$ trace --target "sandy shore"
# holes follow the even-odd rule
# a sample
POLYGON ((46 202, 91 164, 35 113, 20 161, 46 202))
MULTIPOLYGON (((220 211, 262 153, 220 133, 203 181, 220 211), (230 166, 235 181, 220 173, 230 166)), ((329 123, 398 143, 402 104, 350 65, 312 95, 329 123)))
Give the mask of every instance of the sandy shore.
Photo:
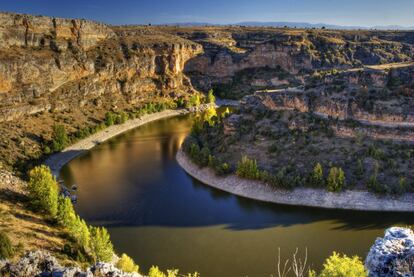
MULTIPOLYGON (((51 168, 53 174, 58 177, 61 169, 64 165, 76 157, 84 153, 99 144, 109 139, 127 131, 156 120, 189 113, 189 110, 179 109, 181 110, 167 110, 160 112, 145 115, 140 118, 129 120, 123 124, 119 125, 114 125, 107 128, 86 138, 81 140, 74 144, 66 148, 61 152, 51 155, 44 163, 51 168)), ((199 109, 207 108, 203 106, 199 109)))
POLYGON ((406 194, 400 197, 393 197, 391 196, 381 197, 366 191, 346 191, 338 193, 333 193, 322 189, 302 188, 298 188, 292 191, 288 190, 277 189, 258 181, 243 179, 234 175, 230 175, 223 177, 217 176, 211 168, 200 168, 191 161, 181 149, 177 154, 177 160, 181 167, 191 176, 209 186, 240 196, 261 201, 281 204, 336 209, 358 210, 369 211, 387 211, 410 212, 414 212, 414 193, 406 194))

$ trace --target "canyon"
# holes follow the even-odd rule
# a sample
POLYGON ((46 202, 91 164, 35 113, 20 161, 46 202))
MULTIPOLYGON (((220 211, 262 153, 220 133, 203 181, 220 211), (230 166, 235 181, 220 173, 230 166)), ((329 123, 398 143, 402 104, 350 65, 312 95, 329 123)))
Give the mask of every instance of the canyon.
MULTIPOLYGON (((231 115, 216 117, 216 125, 203 124, 203 130, 195 140, 200 148, 210 146, 211 155, 224 163, 234 173, 243 154, 257 160, 258 166, 272 178, 281 172, 288 184, 282 189, 291 189, 308 181, 307 175, 319 161, 325 170, 334 166, 341 167, 349 179, 344 189, 361 191, 372 190, 386 198, 414 192, 414 111, 414 31, 400 31, 300 29, 238 26, 209 26, 201 27, 128 25, 114 26, 83 19, 69 19, 0 12, 0 174, 11 181, 2 182, 4 209, 13 222, 23 222, 21 233, 33 233, 28 217, 36 219, 36 228, 46 228, 53 236, 30 237, 29 243, 20 250, 35 250, 40 240, 62 261, 68 262, 60 250, 66 242, 60 228, 56 228, 46 220, 27 210, 27 183, 21 180, 27 178, 27 170, 45 161, 50 155, 55 126, 61 126, 71 139, 70 143, 75 143, 78 132, 104 126, 109 113, 134 115, 133 121, 140 122, 142 115, 136 115, 137 110, 154 105, 175 109, 198 110, 188 104, 195 99, 206 104, 208 91, 212 90, 215 96, 227 100, 235 100, 238 105, 231 115), (13 208, 13 202, 18 203, 18 215, 13 208), (366 174, 361 177, 360 166, 366 174)), ((92 138, 85 150, 103 142, 92 138)), ((125 126, 112 129, 128 130, 125 126)))

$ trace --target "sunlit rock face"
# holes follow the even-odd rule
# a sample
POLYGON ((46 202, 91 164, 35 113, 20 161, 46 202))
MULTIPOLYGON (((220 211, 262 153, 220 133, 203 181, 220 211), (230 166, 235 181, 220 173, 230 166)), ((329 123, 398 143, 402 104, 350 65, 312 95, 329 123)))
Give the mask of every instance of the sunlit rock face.
POLYGON ((384 238, 378 238, 368 253, 365 263, 366 268, 369 270, 369 276, 374 277, 383 277, 402 276, 406 277, 410 276, 414 276, 414 234, 412 230, 405 228, 393 227, 386 230, 384 238))
MULTIPOLYGON (((242 83, 247 87, 262 88, 280 86, 291 84, 303 83, 305 75, 317 70, 342 69, 362 67, 364 65, 372 65, 388 63, 410 61, 413 57, 413 35, 409 32, 398 33, 386 32, 335 31, 323 30, 299 30, 276 28, 230 27, 221 28, 212 27, 186 29, 182 28, 172 31, 178 35, 202 44, 205 53, 192 60, 187 64, 186 69, 195 86, 205 90, 222 84, 241 91, 243 95, 247 89, 241 86, 236 87, 235 83, 242 83), (253 71, 259 68, 266 69, 269 75, 266 82, 262 76, 257 76, 253 71), (284 72, 282 80, 280 79, 281 75, 275 72, 284 72), (269 82, 272 78, 277 81, 269 82)), ((378 84, 384 81, 382 74, 376 77, 372 73, 372 81, 378 84)), ((356 82, 360 82, 360 76, 350 73, 349 78, 356 82)))
POLYGON ((160 36, 157 32, 143 27, 136 27, 134 32, 111 28, 104 24, 85 20, 67 19, 4 13, 0 13, 0 121, 8 121, 27 115, 51 110, 56 111, 68 110, 90 104, 106 102, 117 103, 122 102, 130 106, 144 100, 159 96, 174 96, 194 92, 189 80, 183 73, 184 64, 191 58, 202 52, 202 46, 195 43, 172 35, 160 36))

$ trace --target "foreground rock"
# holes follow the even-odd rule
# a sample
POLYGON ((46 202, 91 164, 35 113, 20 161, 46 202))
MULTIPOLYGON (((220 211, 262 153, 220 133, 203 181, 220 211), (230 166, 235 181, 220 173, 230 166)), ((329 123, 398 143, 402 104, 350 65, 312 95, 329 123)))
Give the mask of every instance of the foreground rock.
POLYGON ((366 267, 369 271, 369 277, 375 277, 402 276, 406 277, 410 276, 414 276, 414 234, 412 230, 405 228, 393 227, 386 230, 384 238, 378 238, 375 243, 371 248, 366 259, 365 264, 366 267))
POLYGON ((77 267, 62 267, 59 263, 51 254, 45 251, 35 251, 28 253, 24 256, 16 263, 12 264, 7 261, 0 261, 0 276, 27 277, 37 276, 46 277, 85 277, 100 276, 123 277, 141 277, 142 275, 135 273, 126 273, 116 267, 110 263, 104 263, 100 262, 84 271, 77 267))

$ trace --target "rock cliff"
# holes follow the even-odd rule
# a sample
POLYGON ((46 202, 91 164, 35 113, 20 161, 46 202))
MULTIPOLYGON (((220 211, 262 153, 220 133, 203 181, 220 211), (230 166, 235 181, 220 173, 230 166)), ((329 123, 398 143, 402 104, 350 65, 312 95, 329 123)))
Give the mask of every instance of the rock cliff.
POLYGON ((155 31, 148 30, 144 27, 135 28, 135 33, 112 29, 106 25, 85 20, 74 20, 3 13, 0 16, 0 121, 12 120, 27 114, 32 114, 52 110, 56 111, 82 107, 86 105, 100 105, 104 102, 112 103, 123 102, 127 105, 133 105, 144 99, 153 98, 158 95, 177 96, 183 93, 193 93, 189 80, 182 73, 186 61, 203 51, 201 46, 190 41, 170 35, 161 36, 155 31))
POLYGON ((304 77, 308 74, 318 70, 359 68, 363 65, 373 65, 409 61, 413 60, 413 48, 414 34, 410 32, 386 32, 311 30, 300 30, 269 28, 231 27, 175 28, 171 27, 163 30, 196 42, 204 46, 204 54, 189 61, 185 69, 196 87, 205 90, 213 87, 225 96, 237 98, 250 92, 255 89, 274 88, 304 83, 304 77))

